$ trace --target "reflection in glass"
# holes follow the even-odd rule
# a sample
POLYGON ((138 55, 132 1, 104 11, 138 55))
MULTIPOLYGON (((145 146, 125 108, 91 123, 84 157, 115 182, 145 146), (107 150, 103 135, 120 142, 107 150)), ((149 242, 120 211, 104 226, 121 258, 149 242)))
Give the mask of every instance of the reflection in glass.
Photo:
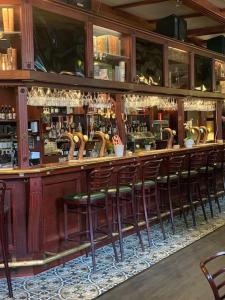
POLYGON ((204 57, 199 55, 195 55, 195 88, 196 90, 205 91, 211 91, 212 89, 212 59, 210 58, 204 57))
POLYGON ((35 69, 39 71, 59 73, 84 77, 84 66, 85 44, 84 24, 63 16, 48 12, 35 8, 33 10, 34 34, 34 47, 35 65, 35 69))
POLYGON ((224 93, 225 91, 225 62, 217 60, 215 60, 215 71, 214 69, 215 74, 216 88, 216 92, 219 92, 224 93))
POLYGON ((141 39, 137 39, 136 42, 136 64, 137 82, 152 85, 157 85, 162 86, 163 58, 163 49, 162 45, 157 44, 147 41, 141 39))
POLYGON ((179 88, 188 89, 189 69, 189 57, 187 52, 182 50, 169 47, 168 51, 169 69, 169 87, 175 88, 179 88))

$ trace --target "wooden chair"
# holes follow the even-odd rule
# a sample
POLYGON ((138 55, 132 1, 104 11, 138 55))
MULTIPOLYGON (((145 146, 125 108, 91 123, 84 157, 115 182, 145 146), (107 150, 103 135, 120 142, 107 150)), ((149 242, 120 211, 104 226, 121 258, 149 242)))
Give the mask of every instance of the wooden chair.
POLYGON ((225 299, 225 293, 222 295, 220 295, 220 291, 225 285, 225 280, 219 281, 219 276, 222 275, 223 275, 224 278, 225 268, 225 267, 220 268, 220 269, 213 273, 210 273, 207 267, 206 267, 208 263, 212 262, 219 258, 223 256, 225 256, 225 251, 221 252, 219 252, 203 261, 200 264, 201 269, 209 283, 213 292, 215 300, 220 300, 225 299), (218 283, 217 281, 218 279, 218 283))
POLYGON ((157 179, 159 175, 161 163, 162 163, 162 159, 158 160, 153 160, 144 162, 141 166, 141 180, 135 183, 135 195, 138 202, 138 208, 142 203, 145 223, 146 228, 148 236, 149 246, 151 246, 150 226, 149 221, 150 215, 156 215, 159 221, 160 221, 160 225, 164 240, 166 237, 162 219, 160 210, 160 206, 157 187, 157 179), (156 211, 153 211, 153 204, 155 204, 156 211))
MULTIPOLYGON (((105 237, 110 239, 112 244, 115 256, 116 261, 118 261, 118 257, 115 245, 115 240, 112 234, 112 223, 110 219, 110 212, 108 196, 108 190, 112 175, 113 171, 113 167, 104 167, 87 172, 87 178, 86 182, 87 188, 87 193, 78 193, 67 195, 63 197, 64 205, 64 222, 65 240, 68 240, 67 217, 68 213, 77 213, 86 216, 86 232, 89 236, 89 240, 91 245, 92 260, 93 266, 93 271, 96 272, 95 245, 98 242, 95 238, 95 233, 102 233, 107 236, 105 237), (96 218, 98 210, 104 211, 106 224, 104 224, 107 230, 104 230, 103 225, 96 224, 96 218)), ((82 232, 78 232, 78 234, 83 234, 83 230, 82 232)))
POLYGON ((180 182, 181 172, 182 170, 185 157, 184 155, 180 155, 178 156, 174 156, 169 158, 168 160, 167 171, 166 175, 162 176, 160 176, 157 180, 158 184, 159 192, 166 191, 168 196, 168 200, 169 201, 164 204, 165 205, 169 204, 169 211, 172 227, 172 231, 174 235, 175 233, 174 215, 174 211, 173 200, 175 194, 178 199, 179 196, 179 203, 178 205, 182 212, 186 226, 187 226, 187 221, 185 212, 183 208, 182 197, 180 197, 181 190, 180 187, 180 182), (172 196, 172 191, 176 191, 173 194, 172 196))
POLYGON ((0 232, 1 248, 4 266, 5 274, 7 281, 9 296, 11 298, 13 298, 12 284, 11 280, 11 276, 10 269, 8 263, 9 258, 8 243, 8 236, 7 219, 8 209, 5 204, 5 196, 6 186, 5 182, 1 181, 0 182, 0 232))
POLYGON ((124 258, 123 237, 123 225, 133 225, 134 229, 138 236, 142 250, 144 252, 144 247, 140 231, 138 224, 137 213, 137 205, 135 199, 135 185, 136 179, 138 175, 138 171, 140 164, 136 163, 120 167, 117 172, 117 182, 116 187, 109 188, 109 192, 114 199, 114 206, 116 209, 116 221, 114 217, 113 222, 118 224, 119 238, 120 249, 121 255, 121 260, 125 259, 124 258), (130 212, 128 216, 128 206, 130 208, 130 212))

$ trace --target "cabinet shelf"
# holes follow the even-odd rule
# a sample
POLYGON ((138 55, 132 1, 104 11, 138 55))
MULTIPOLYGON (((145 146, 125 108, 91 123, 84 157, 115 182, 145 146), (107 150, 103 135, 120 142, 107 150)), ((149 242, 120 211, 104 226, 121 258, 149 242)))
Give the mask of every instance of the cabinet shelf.
POLYGON ((16 123, 16 120, 12 119, 8 119, 10 120, 0 120, 0 124, 3 123, 16 123))
POLYGON ((125 56, 115 55, 108 53, 94 53, 94 60, 99 62, 112 61, 117 61, 115 62, 122 61, 129 61, 130 59, 129 57, 125 56))

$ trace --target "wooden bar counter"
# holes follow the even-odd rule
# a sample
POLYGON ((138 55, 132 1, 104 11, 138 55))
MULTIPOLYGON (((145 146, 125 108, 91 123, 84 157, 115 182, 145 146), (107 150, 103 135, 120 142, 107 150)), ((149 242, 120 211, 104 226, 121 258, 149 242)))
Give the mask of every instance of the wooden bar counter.
MULTIPOLYGON (((64 242, 63 223, 63 206, 62 197, 67 194, 84 191, 86 186, 85 182, 86 178, 85 174, 87 170, 105 165, 109 165, 115 168, 135 161, 140 162, 151 159, 162 158, 166 159, 172 155, 179 154, 188 154, 197 151, 205 151, 224 148, 223 144, 210 143, 189 149, 182 148, 177 150, 173 149, 154 150, 141 152, 120 158, 111 156, 102 158, 86 159, 79 161, 67 162, 60 164, 51 164, 41 167, 28 169, 0 170, 0 178, 6 181, 8 187, 7 198, 11 206, 10 215, 11 220, 9 229, 10 243, 10 249, 13 257, 11 265, 14 269, 15 274, 22 275, 35 274, 59 264, 82 254, 88 244, 76 245, 72 242, 64 242)), ((81 223, 78 217, 69 216, 69 229, 71 233, 81 228, 81 223)))

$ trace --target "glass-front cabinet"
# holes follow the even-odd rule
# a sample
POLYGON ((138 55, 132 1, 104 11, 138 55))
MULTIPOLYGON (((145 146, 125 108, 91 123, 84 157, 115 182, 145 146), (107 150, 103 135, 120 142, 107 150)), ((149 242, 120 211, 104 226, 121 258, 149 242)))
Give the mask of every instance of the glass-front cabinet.
POLYGON ((0 28, 0 71, 15 70, 21 68, 21 43, 20 20, 20 6, 5 5, 1 5, 0 12, 1 17, 0 28))
POLYGON ((98 26, 95 25, 93 28, 93 47, 94 69, 94 78, 97 79, 117 81, 124 82, 127 80, 127 64, 129 61, 129 49, 128 36, 116 31, 98 26))
POLYGON ((84 67, 85 53, 85 38, 84 23, 76 21, 76 20, 59 15, 36 8, 33 8, 34 47, 35 69, 39 71, 79 76, 80 77, 84 77, 85 73, 84 67))
POLYGON ((215 91, 217 92, 224 93, 225 91, 225 62, 220 60, 215 60, 214 68, 215 76, 215 91))
POLYGON ((188 89, 189 87, 189 57, 188 52, 175 48, 169 47, 168 52, 169 78, 169 87, 173 88, 177 88, 188 89))
POLYGON ((136 68, 137 82, 140 83, 149 85, 162 86, 163 80, 163 46, 159 44, 154 43, 141 39, 137 38, 136 41, 136 68))
POLYGON ((210 58, 198 55, 195 55, 194 62, 195 62, 194 66, 195 70, 195 90, 204 91, 202 92, 207 91, 207 92, 212 91, 212 59, 210 58))

